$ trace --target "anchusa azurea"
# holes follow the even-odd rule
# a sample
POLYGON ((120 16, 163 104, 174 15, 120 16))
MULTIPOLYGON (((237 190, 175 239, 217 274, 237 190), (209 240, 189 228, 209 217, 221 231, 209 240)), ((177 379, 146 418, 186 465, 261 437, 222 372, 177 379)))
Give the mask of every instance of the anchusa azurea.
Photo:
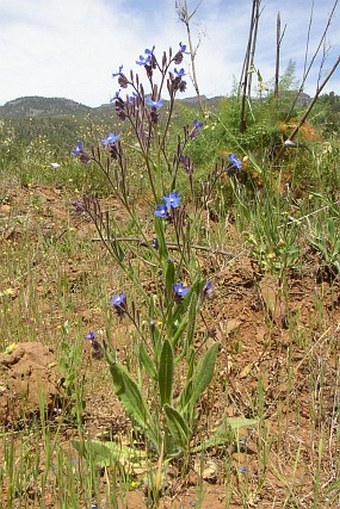
POLYGON ((176 191, 173 191, 168 194, 163 196, 162 198, 165 203, 168 209, 173 208, 178 208, 181 202, 181 195, 180 193, 176 191))
POLYGON ((119 72, 113 73, 112 72, 112 77, 114 78, 121 75, 122 74, 123 66, 124 65, 120 65, 118 71, 119 72))
POLYGON ((102 139, 102 143, 104 146, 109 145, 113 145, 121 138, 121 134, 116 135, 112 132, 109 132, 109 133, 107 137, 102 139))
POLYGON ((194 121, 192 123, 192 128, 190 132, 189 133, 189 138, 191 139, 195 139, 198 135, 199 131, 203 128, 203 122, 200 121, 196 119, 194 119, 194 121))
POLYGON ((163 196, 162 199, 164 203, 157 204, 156 207, 155 212, 155 216, 162 218, 167 218, 171 209, 175 209, 179 207, 182 198, 180 193, 176 191, 173 191, 168 194, 163 196))
POLYGON ((149 81, 151 90, 150 99, 146 100, 144 88, 140 81, 138 76, 131 72, 128 78, 123 71, 123 65, 119 66, 118 70, 112 73, 112 78, 118 78, 118 83, 122 89, 131 88, 133 93, 128 94, 125 101, 117 94, 112 100, 115 104, 117 115, 123 120, 129 119, 135 127, 136 134, 147 131, 143 125, 138 126, 138 123, 144 123, 147 119, 153 124, 157 124, 158 116, 156 109, 163 107, 163 101, 161 98, 163 84, 166 84, 170 97, 170 101, 174 100, 177 91, 184 91, 186 86, 183 77, 186 73, 184 68, 175 69, 174 74, 170 72, 170 68, 173 64, 178 65, 182 62, 186 47, 180 42, 180 49, 173 57, 171 49, 168 54, 163 54, 161 63, 158 63, 155 53, 155 45, 150 49, 146 48, 136 61, 137 65, 144 67, 149 81), (153 75, 156 70, 160 73, 162 86, 158 87, 154 81, 153 75), (146 106, 151 107, 151 112, 145 116, 140 112, 146 106))
POLYGON ((146 104, 152 108, 160 108, 164 105, 164 101, 161 99, 157 101, 151 100, 151 99, 146 101, 146 104))
POLYGON ((180 283, 175 283, 173 286, 174 300, 179 303, 181 302, 186 295, 190 292, 190 288, 185 286, 182 283, 178 282, 180 283))
POLYGON ((116 312, 119 316, 121 316, 125 313, 127 304, 126 299, 126 295, 124 291, 120 293, 114 294, 111 298, 110 303, 112 307, 116 312))
POLYGON ((189 156, 182 154, 179 157, 179 162, 184 168, 186 172, 186 173, 191 174, 193 171, 193 165, 192 160, 189 156))
POLYGON ((140 55, 138 60, 136 62, 138 65, 143 66, 150 64, 150 63, 152 59, 155 48, 155 46, 153 46, 151 50, 149 49, 145 49, 144 54, 146 55, 140 55))
POLYGON ((85 164, 89 163, 91 161, 91 157, 85 152, 83 144, 80 140, 76 145, 70 152, 71 155, 79 157, 80 161, 85 164))
POLYGON ((156 205, 155 211, 154 213, 156 217, 162 218, 166 218, 168 215, 168 209, 166 205, 162 203, 156 205))
POLYGON ((232 153, 228 155, 229 165, 228 164, 227 171, 229 176, 235 176, 242 168, 242 161, 236 157, 236 156, 232 153))
MULTIPOLYGON (((203 128, 201 119, 194 119, 177 138, 177 150, 172 141, 171 130, 175 124, 172 119, 175 95, 185 89, 186 68, 182 64, 187 46, 181 43, 175 56, 170 48, 157 60, 154 46, 143 51, 136 63, 147 78, 144 84, 134 71, 125 73, 122 64, 111 74, 120 87, 112 99, 118 118, 126 124, 107 133, 87 154, 81 141, 71 152, 73 156, 93 161, 105 175, 113 195, 126 210, 128 221, 120 220, 119 216, 103 205, 97 195, 83 197, 81 206, 94 222, 101 241, 116 263, 115 270, 128 279, 141 304, 137 306, 130 295, 120 289, 108 299, 116 321, 130 321, 135 329, 133 335, 137 342, 136 355, 128 362, 120 361, 111 340, 98 340, 96 331, 91 330, 85 338, 91 342, 94 356, 101 351, 109 365, 117 396, 147 446, 147 454, 154 459, 163 455, 166 460, 182 456, 187 461, 198 416, 195 411, 197 402, 212 380, 220 343, 214 341, 204 354, 196 349, 197 323, 202 304, 213 295, 212 281, 201 281, 201 268, 194 258, 196 233, 190 225, 192 217, 182 205, 182 195, 176 190, 181 177, 181 165, 186 170, 192 192, 192 201, 199 212, 200 201, 196 199, 190 147, 203 128), (130 179, 143 173, 147 181, 147 187, 141 186, 138 191, 154 204, 154 232, 150 231, 150 217, 146 224, 135 203, 137 193, 131 192, 136 181, 130 179), (187 371, 188 377, 177 377, 179 360, 181 373, 187 371), (155 284, 149 287, 145 278, 153 280, 155 284), (148 272, 143 272, 144 263, 148 265, 148 272), (131 249, 133 256, 127 256, 127 249, 131 249), (141 248, 134 249, 135 242, 141 248), (131 149, 136 157, 129 155, 131 149)), ((224 161, 224 176, 228 165, 238 167, 238 159, 224 161)))
POLYGON ((189 52, 186 52, 186 48, 187 46, 181 42, 179 44, 179 50, 175 55, 174 59, 174 63, 177 65, 181 64, 183 60, 183 55, 185 54, 189 54, 189 52))
POLYGON ((210 281, 206 281, 206 282, 204 285, 202 292, 203 297, 209 299, 213 297, 213 283, 210 281))
POLYGON ((89 341, 91 343, 92 349, 92 357, 96 359, 99 359, 103 357, 102 348, 97 338, 97 334, 95 331, 91 330, 85 337, 85 339, 89 341))

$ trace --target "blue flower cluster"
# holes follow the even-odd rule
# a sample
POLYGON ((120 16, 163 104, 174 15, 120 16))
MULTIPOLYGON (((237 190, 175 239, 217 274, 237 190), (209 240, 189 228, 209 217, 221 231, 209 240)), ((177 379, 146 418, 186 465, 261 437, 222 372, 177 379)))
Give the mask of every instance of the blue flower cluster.
POLYGON ((147 56, 140 55, 139 60, 136 61, 137 64, 141 66, 143 66, 148 65, 151 61, 155 48, 155 46, 153 46, 151 50, 149 49, 145 49, 144 54, 147 56))
POLYGON ((168 194, 162 197, 162 199, 164 202, 157 205, 155 211, 155 216, 162 218, 166 218, 168 215, 169 210, 172 209, 178 208, 181 202, 181 197, 180 193, 176 191, 173 191, 168 194))

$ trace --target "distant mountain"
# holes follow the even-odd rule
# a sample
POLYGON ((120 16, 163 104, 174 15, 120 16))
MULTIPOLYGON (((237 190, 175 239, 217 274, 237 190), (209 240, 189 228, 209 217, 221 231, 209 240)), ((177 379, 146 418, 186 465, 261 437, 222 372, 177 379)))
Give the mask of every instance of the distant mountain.
POLYGON ((63 98, 49 98, 37 96, 32 96, 30 97, 24 97, 13 100, 0 107, 0 117, 5 118, 32 117, 36 116, 63 115, 85 113, 92 111, 92 108, 89 107, 75 101, 63 98))
MULTIPOLYGON (((43 116, 62 115, 93 113, 94 115, 105 116, 114 113, 114 105, 110 103, 93 108, 69 99, 61 98, 49 98, 38 96, 27 96, 10 101, 0 107, 0 118, 6 118, 11 119, 18 118, 43 116)), ((179 102, 186 106, 197 108, 199 105, 197 96, 187 98, 179 99, 179 102)), ((204 96, 199 97, 203 104, 213 107, 217 105, 222 97, 207 98, 204 96)))
MULTIPOLYGON (((57 115, 82 115, 89 113, 97 117, 106 117, 114 114, 115 110, 113 103, 102 104, 101 106, 93 108, 69 99, 63 98, 50 98, 38 96, 27 96, 10 101, 0 107, 0 118, 5 118, 10 119, 30 117, 47 117, 57 115)), ((203 105, 213 110, 218 107, 223 97, 219 96, 211 98, 201 95, 200 100, 203 105)), ((189 108, 198 109, 200 104, 196 95, 195 97, 179 98, 178 105, 182 105, 189 108)), ((311 99, 309 95, 301 93, 296 104, 301 107, 308 105, 311 99)), ((284 93, 281 97, 288 100, 292 100, 296 92, 289 91, 284 93)))

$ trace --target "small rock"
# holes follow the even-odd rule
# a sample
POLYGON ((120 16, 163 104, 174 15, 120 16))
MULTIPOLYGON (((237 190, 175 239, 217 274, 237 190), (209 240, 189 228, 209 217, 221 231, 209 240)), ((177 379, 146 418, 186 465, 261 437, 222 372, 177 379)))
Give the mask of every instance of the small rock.
POLYGON ((52 410, 57 399, 61 399, 61 388, 58 383, 59 375, 56 365, 56 360, 52 349, 39 342, 24 342, 17 345, 7 353, 0 354, 0 424, 13 424, 17 423, 22 419, 26 419, 35 414, 39 413, 41 397, 42 398, 48 411, 52 410))

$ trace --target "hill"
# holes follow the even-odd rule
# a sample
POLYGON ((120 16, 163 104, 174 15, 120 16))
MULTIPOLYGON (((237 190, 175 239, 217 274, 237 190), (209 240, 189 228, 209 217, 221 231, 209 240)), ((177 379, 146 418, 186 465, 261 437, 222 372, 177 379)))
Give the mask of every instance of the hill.
MULTIPOLYGON (((69 99, 63 98, 49 98, 37 96, 27 96, 10 101, 0 107, 0 118, 14 119, 18 118, 44 116, 63 115, 91 113, 101 116, 105 116, 114 112, 114 108, 112 104, 102 104, 101 106, 93 108, 69 99)), ((198 108, 198 102, 197 97, 190 97, 188 98, 180 99, 179 102, 188 107, 198 108)), ((216 97, 209 99, 201 95, 202 102, 210 107, 216 106, 222 97, 216 97)))
POLYGON ((69 99, 61 98, 49 98, 37 96, 29 96, 16 99, 8 102, 4 105, 0 107, 0 117, 5 118, 31 117, 44 115, 45 116, 53 115, 87 113, 93 109, 82 104, 69 99))

